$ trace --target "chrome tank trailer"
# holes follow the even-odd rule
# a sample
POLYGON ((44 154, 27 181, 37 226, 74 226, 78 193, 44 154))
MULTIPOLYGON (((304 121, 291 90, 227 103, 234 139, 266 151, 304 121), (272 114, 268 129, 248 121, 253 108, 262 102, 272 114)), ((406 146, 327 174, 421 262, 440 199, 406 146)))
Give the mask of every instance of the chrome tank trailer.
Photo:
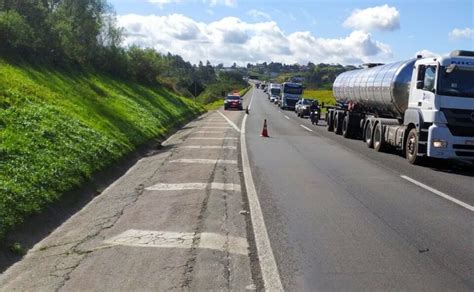
POLYGON ((416 59, 410 60, 367 68, 344 72, 337 77, 333 85, 333 94, 337 101, 344 103, 352 102, 363 109, 366 112, 372 113, 383 118, 394 118, 402 121, 405 112, 408 106, 410 83, 414 66, 416 59))

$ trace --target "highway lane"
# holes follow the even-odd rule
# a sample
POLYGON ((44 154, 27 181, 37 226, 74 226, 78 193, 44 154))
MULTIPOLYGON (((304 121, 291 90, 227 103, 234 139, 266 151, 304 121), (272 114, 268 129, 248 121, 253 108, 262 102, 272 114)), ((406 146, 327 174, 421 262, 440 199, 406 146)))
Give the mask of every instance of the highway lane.
POLYGON ((279 112, 278 108, 268 102, 264 93, 256 90, 246 128, 248 149, 254 178, 273 250, 284 286, 289 290, 334 290, 375 289, 472 290, 474 286, 472 275, 474 260, 472 253, 473 231, 472 211, 455 204, 401 178, 400 174, 409 176, 472 205, 472 177, 409 165, 403 158, 392 154, 380 153, 367 149, 361 141, 344 139, 326 131, 323 127, 314 126, 288 111, 279 112), (268 121, 270 138, 264 139, 259 136, 264 118, 268 121))

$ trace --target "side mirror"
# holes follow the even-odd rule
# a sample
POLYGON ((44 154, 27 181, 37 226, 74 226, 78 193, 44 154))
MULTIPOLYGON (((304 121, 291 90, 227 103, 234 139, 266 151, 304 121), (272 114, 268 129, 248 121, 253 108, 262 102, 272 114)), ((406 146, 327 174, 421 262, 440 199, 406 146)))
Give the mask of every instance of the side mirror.
POLYGON ((423 89, 424 85, 424 81, 422 80, 418 80, 416 83, 416 88, 419 89, 423 89))

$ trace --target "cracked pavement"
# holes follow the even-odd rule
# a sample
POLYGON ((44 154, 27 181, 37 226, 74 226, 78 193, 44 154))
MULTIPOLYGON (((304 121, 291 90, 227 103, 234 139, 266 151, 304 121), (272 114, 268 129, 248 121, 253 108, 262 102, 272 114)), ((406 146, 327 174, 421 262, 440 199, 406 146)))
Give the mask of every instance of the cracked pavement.
MULTIPOLYGON (((220 190, 212 187, 213 183, 243 186, 239 170, 240 164, 217 163, 220 161, 238 161, 238 139, 195 139, 201 137, 237 138, 238 134, 217 112, 211 112, 191 122, 163 144, 165 150, 140 160, 125 174, 43 240, 34 246, 21 261, 13 265, 0 276, 0 291, 86 291, 175 290, 244 290, 248 287, 254 287, 248 252, 246 218, 239 213, 245 206, 241 192, 229 187, 220 190), (155 190, 146 188, 159 184, 182 184, 186 183, 207 184, 205 189, 187 189, 155 190), (194 133, 213 125, 221 127, 217 133, 194 133), (182 158, 185 163, 171 163, 182 158), (216 163, 199 163, 205 161, 215 160, 216 163), (198 159, 188 163, 186 159, 198 159), (215 147, 202 148, 194 145, 215 147)), ((225 112, 226 116, 236 124, 240 124, 243 112, 225 112)))

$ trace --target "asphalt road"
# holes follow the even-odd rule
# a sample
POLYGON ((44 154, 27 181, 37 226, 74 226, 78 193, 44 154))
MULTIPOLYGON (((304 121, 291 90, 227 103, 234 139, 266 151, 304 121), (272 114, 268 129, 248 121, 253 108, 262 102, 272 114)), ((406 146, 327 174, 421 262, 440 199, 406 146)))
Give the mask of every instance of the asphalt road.
POLYGON ((271 244, 285 290, 420 290, 437 291, 474 290, 473 212, 400 177, 405 175, 467 204, 474 205, 474 188, 472 171, 441 164, 441 168, 412 166, 402 156, 392 153, 379 153, 367 148, 363 142, 344 138, 328 132, 324 126, 312 126, 308 120, 299 119, 292 111, 281 111, 267 100, 266 94, 256 89, 246 128, 246 138, 253 175, 271 244), (267 119, 270 138, 259 137, 264 119, 267 119))

